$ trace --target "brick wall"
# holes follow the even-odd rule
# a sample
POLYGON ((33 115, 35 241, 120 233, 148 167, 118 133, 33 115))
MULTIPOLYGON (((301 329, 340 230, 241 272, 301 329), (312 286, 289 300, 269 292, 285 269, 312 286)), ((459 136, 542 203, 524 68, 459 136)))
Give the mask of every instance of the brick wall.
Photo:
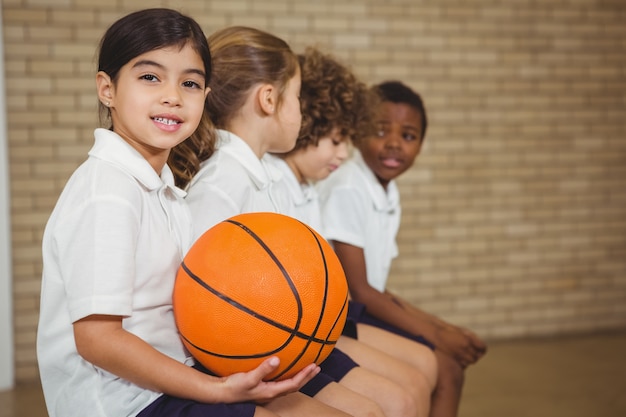
POLYGON ((297 52, 314 43, 344 60, 368 83, 400 78, 422 93, 431 118, 426 147, 414 168, 399 180, 404 206, 399 258, 394 265, 390 286, 425 309, 457 323, 471 327, 488 339, 591 331, 626 327, 626 9, 621 0, 519 0, 503 1, 325 0, 256 1, 240 0, 118 1, 74 0, 3 0, 10 168, 17 379, 23 381, 36 378, 35 340, 41 271, 40 242, 44 224, 68 176, 85 157, 97 122, 94 77, 95 46, 108 25, 123 14, 142 7, 169 6, 195 16, 208 33, 224 25, 245 24, 269 30, 287 39, 297 52))

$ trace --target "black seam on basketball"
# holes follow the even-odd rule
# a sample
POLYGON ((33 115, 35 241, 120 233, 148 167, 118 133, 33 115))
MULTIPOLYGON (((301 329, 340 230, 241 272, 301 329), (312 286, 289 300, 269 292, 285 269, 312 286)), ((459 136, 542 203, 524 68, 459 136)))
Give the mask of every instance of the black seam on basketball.
POLYGON ((297 303, 298 312, 296 325, 294 329, 295 330, 299 329, 302 318, 303 311, 302 302, 298 292, 291 278, 282 264, 276 256, 260 237, 244 224, 227 218, 226 222, 236 225, 243 230, 257 242, 266 252, 275 263, 288 284, 293 295, 297 303))
MULTIPOLYGON (((328 267, 324 251, 320 242, 317 236, 309 226, 301 222, 300 222, 311 234, 317 244, 324 268, 324 277, 325 281, 324 290, 324 294, 321 306, 322 306, 316 326, 311 335, 313 339, 317 334, 325 313, 325 308, 328 295, 329 280, 328 267)), ((309 340, 298 356, 274 378, 279 378, 293 368, 310 346, 311 341, 309 340)), ((319 359, 321 352, 321 347, 316 356, 315 360, 319 359)), ((326 335, 326 343, 328 335, 326 335)))
POLYGON ((286 343, 275 349, 270 351, 248 355, 230 355, 222 354, 215 352, 207 350, 197 345, 190 340, 181 333, 181 337, 190 345, 196 349, 206 354, 216 357, 228 359, 241 359, 262 358, 270 356, 279 352, 285 347, 286 343))
POLYGON ((290 334, 289 342, 294 337, 306 340, 311 340, 317 343, 326 344, 331 344, 331 343, 322 339, 314 338, 290 327, 277 322, 252 310, 213 288, 192 272, 183 261, 180 265, 193 280, 219 298, 245 313, 290 334))

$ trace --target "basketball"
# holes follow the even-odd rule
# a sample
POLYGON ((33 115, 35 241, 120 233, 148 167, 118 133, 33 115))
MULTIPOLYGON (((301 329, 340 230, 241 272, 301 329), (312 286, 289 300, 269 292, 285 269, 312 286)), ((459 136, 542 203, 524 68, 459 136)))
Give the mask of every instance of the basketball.
POLYGON ((343 269, 331 246, 316 231, 294 218, 279 214, 262 212, 237 215, 219 223, 204 233, 193 245, 184 258, 176 277, 173 294, 174 315, 183 343, 196 360, 214 374, 221 376, 250 371, 272 355, 280 358, 280 366, 267 376, 264 380, 279 380, 291 377, 310 363, 320 363, 330 354, 342 332, 347 315, 348 289, 343 269))

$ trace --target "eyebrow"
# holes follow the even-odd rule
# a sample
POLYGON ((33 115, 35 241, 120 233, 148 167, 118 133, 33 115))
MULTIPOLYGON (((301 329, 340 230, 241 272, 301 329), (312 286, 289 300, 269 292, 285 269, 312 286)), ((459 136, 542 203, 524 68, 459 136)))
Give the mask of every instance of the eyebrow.
MULTIPOLYGON (((135 68, 143 66, 154 66, 160 69, 165 70, 166 68, 165 66, 157 62, 150 60, 141 60, 136 62, 133 66, 133 68, 135 68)), ((190 68, 183 71, 186 74, 196 74, 202 76, 202 77, 206 77, 206 73, 203 71, 199 69, 194 68, 190 68)))

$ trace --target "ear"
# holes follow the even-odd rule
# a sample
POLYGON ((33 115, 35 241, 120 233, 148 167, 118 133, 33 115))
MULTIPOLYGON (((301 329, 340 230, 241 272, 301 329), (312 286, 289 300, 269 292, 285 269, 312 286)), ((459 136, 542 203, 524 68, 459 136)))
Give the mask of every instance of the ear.
POLYGON ((257 90, 257 101, 260 108, 262 112, 266 115, 270 116, 274 114, 276 110, 277 105, 278 91, 273 85, 269 84, 264 84, 257 90))
POLYGON ((114 86, 110 76, 103 71, 99 71, 96 75, 96 80, 97 92, 99 100, 107 107, 112 107, 114 103, 113 104, 114 90, 114 86))

